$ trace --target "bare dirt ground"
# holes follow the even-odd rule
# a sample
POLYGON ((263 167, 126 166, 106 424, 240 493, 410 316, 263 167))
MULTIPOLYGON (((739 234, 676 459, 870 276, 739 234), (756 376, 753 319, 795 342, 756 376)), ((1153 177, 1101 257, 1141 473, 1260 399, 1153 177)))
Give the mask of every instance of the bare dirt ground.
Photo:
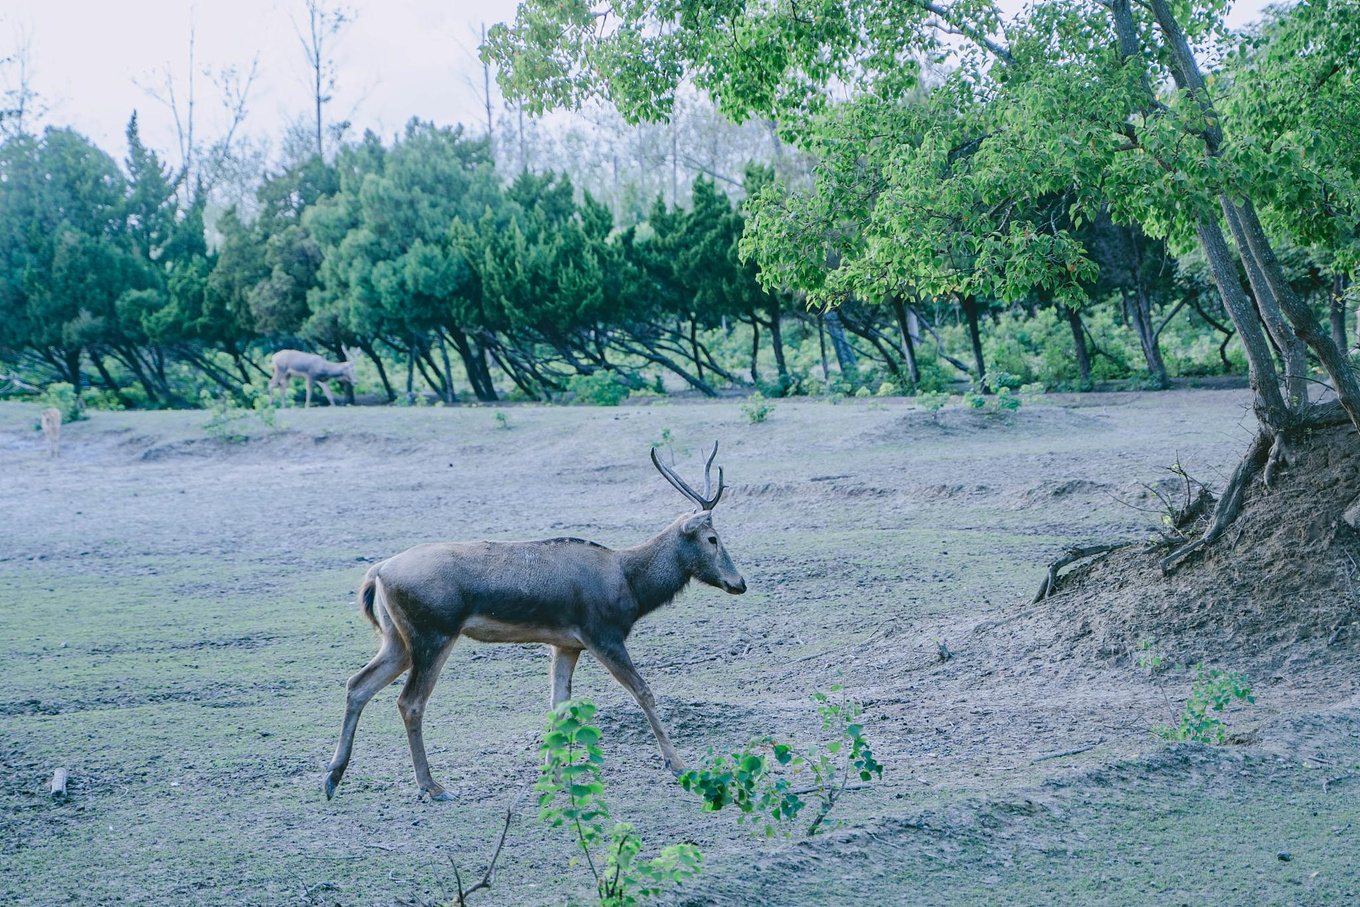
MULTIPOLYGON (((767 424, 749 425, 735 403, 578 408, 507 407, 508 431, 485 408, 289 410, 280 431, 235 444, 207 438, 201 413, 101 413, 64 429, 62 459, 46 461, 34 406, 0 406, 0 866, 0 904, 428 904, 449 896, 451 855, 467 875, 480 875, 508 802, 534 772, 549 683, 542 647, 458 643, 432 699, 425 730, 435 775, 457 798, 442 805, 418 800, 392 688, 365 711, 349 773, 332 803, 319 786, 343 713, 344 680, 375 651, 352 598, 367 564, 425 540, 577 535, 617 547, 638 542, 670 520, 684 504, 647 463, 648 446, 670 427, 684 474, 716 436, 730 485, 715 520, 752 591, 740 598, 700 588, 639 624, 629 646, 684 757, 772 733, 811 743, 821 732, 808 695, 838 682, 867 706, 867 733, 886 768, 883 784, 847 795, 834 815, 846 825, 814 840, 755 840, 726 813, 707 814, 665 774, 641 712, 595 663, 583 658, 575 691, 598 702, 615 817, 635 822, 649 849, 691 840, 706 854, 703 874, 669 899, 684 904, 1343 904, 1360 902, 1360 775, 1360 631, 1298 644, 1230 645, 1208 663, 1249 673, 1258 700, 1227 715, 1239 746, 1162 745, 1153 735, 1190 692, 1184 665, 1149 679, 1125 652, 1062 645, 1062 594, 1035 621, 1029 601, 1049 560, 1068 544, 1144 537, 1157 520, 1144 489, 1177 460, 1212 482, 1232 468, 1251 435, 1241 390, 1066 396, 1004 416, 947 410, 935 418, 904 401, 780 402, 767 424), (54 804, 44 787, 56 765, 71 767, 71 798, 54 804), (1073 757, 1033 760, 1100 741, 1073 757)), ((485 904, 588 903, 592 892, 561 831, 540 827, 529 803, 513 823, 495 890, 474 896, 485 904)))

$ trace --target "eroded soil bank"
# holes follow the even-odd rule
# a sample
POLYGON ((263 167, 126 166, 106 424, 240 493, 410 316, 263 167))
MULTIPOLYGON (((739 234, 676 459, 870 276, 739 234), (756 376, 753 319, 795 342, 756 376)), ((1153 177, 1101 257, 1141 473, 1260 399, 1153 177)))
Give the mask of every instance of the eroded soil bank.
MULTIPOLYGON (((671 428, 676 466, 689 475, 715 436, 730 485, 716 520, 752 591, 738 599, 700 588, 638 626, 630 646, 685 757, 770 732, 810 741, 820 730, 807 696, 838 681, 868 705, 868 732, 887 770, 883 784, 848 796, 836 812, 847 826, 812 843, 755 841, 726 814, 705 814, 668 779, 639 710, 596 664, 583 659, 576 690, 598 701, 614 811, 639 827, 651 848, 690 839, 706 853, 705 873, 674 899, 683 903, 1342 904, 1360 899, 1360 778, 1323 783, 1360 767, 1359 633, 1198 652, 1209 664, 1249 672, 1258 702, 1226 716, 1244 746, 1163 746, 1152 735, 1190 691, 1182 666, 1149 679, 1120 647, 1074 646, 1061 623, 1033 620, 1028 603, 1050 558, 1070 543, 1143 538, 1158 521, 1143 483, 1162 483, 1173 461, 1214 482, 1232 468, 1250 436, 1245 394, 1236 390, 1062 397, 1003 417, 947 410, 935 418, 903 401, 780 402, 767 424, 748 425, 736 404, 672 404, 611 409, 507 407, 508 431, 485 409, 316 409, 283 416, 284 431, 234 445, 206 438, 200 413, 106 413, 65 428, 61 461, 44 460, 33 407, 0 406, 0 413, 0 788, 0 903, 385 904, 436 901, 452 887, 446 854, 477 874, 521 780, 531 774, 547 691, 547 658, 538 647, 458 644, 431 702, 425 730, 435 776, 457 796, 452 804, 418 802, 392 688, 369 705, 341 792, 327 804, 318 783, 338 730, 346 677, 373 655, 374 641, 351 596, 368 563, 422 540, 574 535, 625 546, 662 527, 684 504, 647 464, 648 447, 671 428), (70 801, 52 804, 43 788, 57 764, 72 769, 70 801), (1098 746, 1066 759, 1034 759, 1099 741, 1098 746)), ((513 825, 498 883, 484 904, 586 903, 590 891, 563 835, 537 825, 530 806, 513 825)))

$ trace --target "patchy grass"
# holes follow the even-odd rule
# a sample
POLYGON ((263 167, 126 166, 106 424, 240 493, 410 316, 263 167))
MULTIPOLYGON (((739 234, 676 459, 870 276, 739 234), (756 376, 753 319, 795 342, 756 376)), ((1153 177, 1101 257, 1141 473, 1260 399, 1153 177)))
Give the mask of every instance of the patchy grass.
MULTIPOLYGON (((636 543, 666 523, 683 504, 647 464, 649 441, 671 427, 687 474, 716 436, 731 487, 715 516, 751 591, 740 599, 699 588, 639 625, 629 645, 685 757, 770 732, 805 739, 819 727, 808 694, 838 681, 867 706, 868 733, 885 768, 884 785, 845 796, 835 815, 852 826, 813 844, 756 842, 724 813, 706 814, 666 774, 639 710, 593 661, 583 659, 575 690, 597 701, 612 805, 655 844, 691 840, 705 852, 705 873, 676 897, 696 903, 1168 904, 1205 902, 1330 904, 1355 899, 1356 780, 1322 795, 1320 781, 1360 762, 1352 705, 1334 737, 1306 736, 1280 759, 1266 753, 1274 720, 1355 696, 1355 651, 1253 680, 1259 704, 1226 720, 1258 743, 1254 749, 1161 748, 1149 728, 1167 719, 1161 693, 1130 664, 1055 660, 1041 640, 985 630, 1024 608, 1051 553, 1076 540, 1143 534, 1148 517, 1111 501, 1159 478, 1161 465, 1193 453, 1203 473, 1233 463, 1241 448, 1240 391, 1082 396, 981 422, 948 410, 936 421, 903 401, 781 402, 777 418, 752 427, 734 404, 515 409, 510 433, 475 408, 290 410, 279 415, 284 431, 229 445, 206 438, 200 413, 100 413, 64 429, 62 460, 46 462, 30 406, 0 405, 0 509, 14 517, 0 529, 0 904, 389 904, 447 897, 450 854, 468 875, 481 871, 509 801, 538 766, 537 741, 547 703, 547 658, 541 647, 458 644, 432 700, 425 730, 435 776, 457 796, 452 805, 418 802, 393 689, 365 710, 350 768, 335 800, 326 803, 319 782, 340 725, 345 679, 374 653, 373 632, 356 614, 352 592, 369 563, 422 540, 578 535, 616 546, 636 543), (58 764, 71 768, 71 799, 53 804, 43 788, 58 764), (1103 745, 1071 759, 1031 760, 1100 737, 1103 745)), ((571 843, 537 825, 530 805, 513 826, 492 903, 558 904, 590 895, 581 875, 566 871, 571 843)))

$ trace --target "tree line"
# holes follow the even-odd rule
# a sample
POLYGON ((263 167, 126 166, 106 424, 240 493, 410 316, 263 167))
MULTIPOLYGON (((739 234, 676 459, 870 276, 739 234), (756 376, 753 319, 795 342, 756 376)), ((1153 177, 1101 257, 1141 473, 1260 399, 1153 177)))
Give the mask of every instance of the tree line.
MULTIPOLYGON (((143 144, 133 115, 122 165, 70 128, 11 134, 0 147, 0 353, 5 372, 32 386, 61 381, 125 407, 193 404, 204 386, 233 395, 264 381, 264 354, 286 345, 364 357, 384 398, 555 399, 583 376, 639 391, 672 385, 712 395, 725 385, 755 385, 774 395, 859 386, 938 389, 953 380, 1086 387, 1106 378, 1132 378, 1158 388, 1174 376, 1249 371, 1261 393, 1278 425, 1301 404, 1310 367, 1339 370, 1346 360, 1346 307, 1357 254, 1356 178, 1354 70, 1336 36, 1340 4, 1312 4, 1278 15, 1232 46, 1214 92, 1194 89, 1198 61, 1176 54, 1176 16, 1140 12, 1130 31, 1118 1, 1111 7, 1050 3, 1012 24, 1007 47, 974 28, 967 3, 949 9, 973 45, 948 66, 852 54, 840 78, 877 88, 832 105, 814 93, 776 90, 792 57, 757 58, 771 71, 725 69, 722 23, 695 26, 711 92, 730 116, 766 116, 811 164, 811 175, 752 162, 739 188, 697 178, 684 209, 657 198, 640 219, 574 185, 562 172, 498 172, 489 138, 414 120, 389 144, 370 134, 261 177, 249 212, 211 211, 205 191, 143 144)), ((554 101, 521 77, 548 48, 535 47, 523 22, 493 31, 487 50, 520 110, 554 101)), ((663 115, 675 96, 625 70, 603 87, 580 74, 551 83, 556 90, 605 95, 629 118, 663 115)), ((750 25, 772 18, 791 48, 838 57, 843 41, 878 41, 866 10, 833 7, 858 26, 836 37, 804 35, 778 12, 746 10, 750 25)), ((936 25, 914 5, 884 1, 883 16, 911 24, 925 49, 936 25)), ((1206 13, 1178 40, 1201 43, 1216 34, 1206 13)), ((526 4, 520 18, 553 13, 526 4)))

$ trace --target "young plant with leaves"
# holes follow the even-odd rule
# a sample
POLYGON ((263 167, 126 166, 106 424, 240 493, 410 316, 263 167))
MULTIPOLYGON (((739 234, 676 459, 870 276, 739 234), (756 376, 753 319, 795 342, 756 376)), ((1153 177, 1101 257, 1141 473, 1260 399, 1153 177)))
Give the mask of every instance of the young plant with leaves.
POLYGON ((593 723, 596 707, 588 700, 569 700, 556 707, 546 728, 542 750, 546 760, 535 789, 539 795, 540 819, 551 827, 567 829, 593 879, 600 904, 611 907, 641 904, 699 873, 703 856, 692 843, 666 846, 656 858, 641 858, 643 843, 632 824, 614 821, 605 794, 602 770, 604 759, 599 728, 593 723))
POLYGON ((804 834, 811 837, 828 827, 828 816, 853 781, 864 783, 881 778, 883 769, 864 735, 862 704, 845 699, 841 685, 833 685, 830 694, 818 692, 813 696, 828 741, 803 748, 768 737, 753 740, 737 751, 722 755, 710 749, 699 768, 688 770, 679 777, 682 787, 700 795, 705 811, 718 811, 731 806, 739 812, 738 823, 751 822, 766 836, 793 833, 780 824, 794 821, 811 804, 815 813, 804 834))

